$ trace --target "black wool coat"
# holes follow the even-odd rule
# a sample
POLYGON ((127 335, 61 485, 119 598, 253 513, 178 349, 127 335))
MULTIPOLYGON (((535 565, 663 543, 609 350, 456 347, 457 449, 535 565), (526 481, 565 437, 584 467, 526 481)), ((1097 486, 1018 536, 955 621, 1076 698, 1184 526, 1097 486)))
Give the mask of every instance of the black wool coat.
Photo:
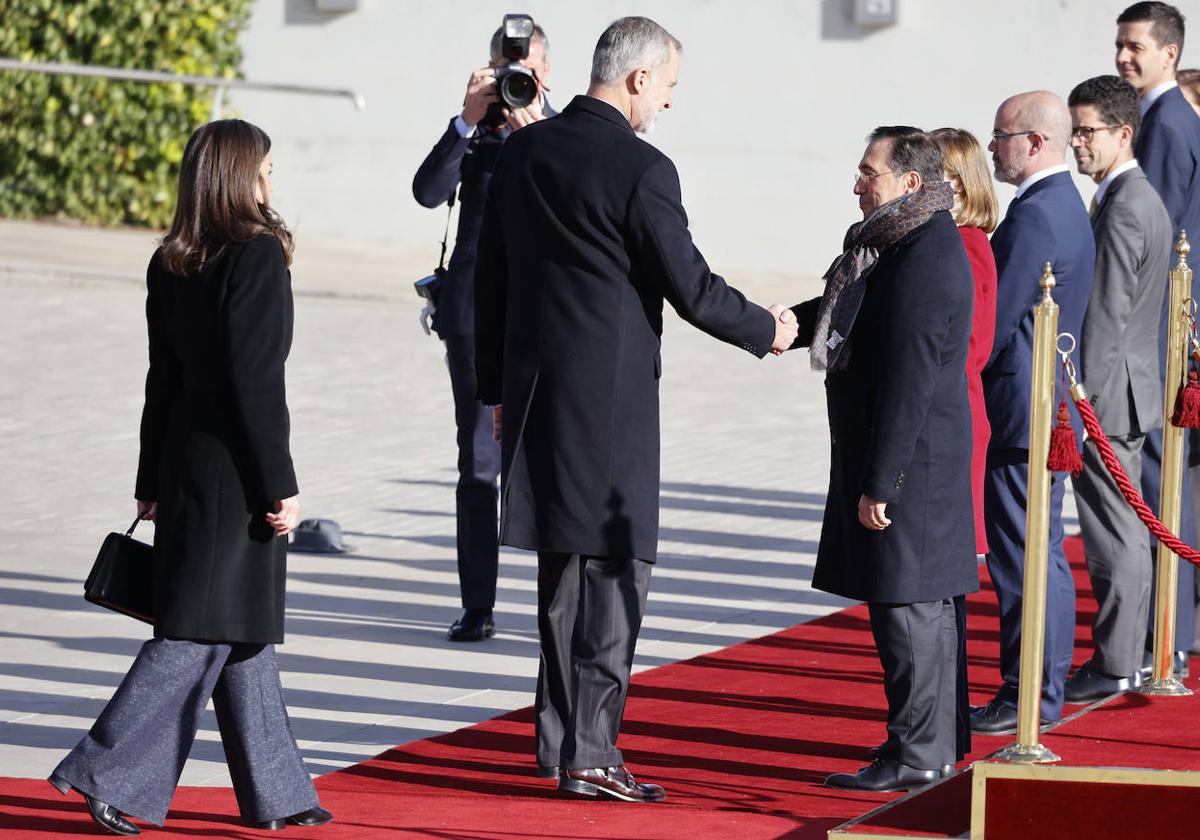
POLYGON ((275 501, 298 494, 289 447, 289 416, 285 398, 284 365, 292 339, 293 306, 289 275, 280 243, 273 235, 262 235, 247 243, 230 245, 196 277, 182 277, 168 273, 156 252, 148 269, 147 313, 150 362, 146 385, 136 497, 159 503, 155 535, 157 636, 217 642, 279 643, 283 638, 287 541, 275 536, 264 517, 275 501))
POLYGON ((524 549, 654 561, 657 551, 659 502, 659 415, 660 341, 665 300, 685 319, 711 335, 762 357, 774 339, 774 318, 713 274, 691 241, 675 168, 666 155, 639 139, 619 111, 598 99, 580 95, 558 116, 518 130, 507 141, 494 171, 479 241, 475 279, 477 371, 480 399, 487 405, 503 404, 501 542, 524 549))
MULTIPOLYGON (((831 442, 830 481, 813 583, 816 588, 859 600, 896 604, 934 601, 978 590, 970 475, 972 432, 965 371, 973 304, 973 279, 961 238, 949 213, 942 211, 883 251, 867 278, 865 294, 851 333, 847 368, 826 373, 826 386, 831 442), (858 503, 862 494, 887 503, 886 514, 893 523, 883 531, 868 530, 858 520, 858 503)), ((812 343, 819 298, 793 307, 801 327, 797 347, 812 343)))

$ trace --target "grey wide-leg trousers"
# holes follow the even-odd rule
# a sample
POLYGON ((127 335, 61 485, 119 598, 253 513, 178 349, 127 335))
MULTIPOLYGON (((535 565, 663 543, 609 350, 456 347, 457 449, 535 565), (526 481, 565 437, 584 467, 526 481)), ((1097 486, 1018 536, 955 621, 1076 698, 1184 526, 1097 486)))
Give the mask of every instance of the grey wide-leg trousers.
POLYGON ((91 729, 53 772, 80 791, 144 821, 162 826, 208 699, 212 698, 241 818, 251 822, 279 819, 316 807, 319 801, 292 734, 283 698, 273 645, 213 644, 157 638, 145 643, 118 689, 91 729))

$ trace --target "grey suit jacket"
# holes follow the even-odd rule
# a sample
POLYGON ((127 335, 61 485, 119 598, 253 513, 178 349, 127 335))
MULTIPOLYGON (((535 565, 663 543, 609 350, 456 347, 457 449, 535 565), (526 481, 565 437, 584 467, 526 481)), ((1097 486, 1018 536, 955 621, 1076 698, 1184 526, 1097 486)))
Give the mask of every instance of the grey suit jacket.
POLYGON ((1091 223, 1097 248, 1094 281, 1080 341, 1081 374, 1102 427, 1109 436, 1143 433, 1162 426, 1163 386, 1158 337, 1168 279, 1173 225, 1161 199, 1139 167, 1120 174, 1109 186, 1091 223))

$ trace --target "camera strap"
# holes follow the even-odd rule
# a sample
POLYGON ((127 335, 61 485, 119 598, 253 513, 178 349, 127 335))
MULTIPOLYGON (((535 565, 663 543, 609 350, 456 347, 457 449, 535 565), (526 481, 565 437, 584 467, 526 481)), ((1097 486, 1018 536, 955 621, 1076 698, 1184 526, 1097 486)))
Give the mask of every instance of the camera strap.
POLYGON ((448 212, 445 230, 441 244, 441 249, 437 272, 439 274, 443 273, 448 244, 448 234, 454 207, 456 202, 457 186, 452 191, 448 199, 448 212))

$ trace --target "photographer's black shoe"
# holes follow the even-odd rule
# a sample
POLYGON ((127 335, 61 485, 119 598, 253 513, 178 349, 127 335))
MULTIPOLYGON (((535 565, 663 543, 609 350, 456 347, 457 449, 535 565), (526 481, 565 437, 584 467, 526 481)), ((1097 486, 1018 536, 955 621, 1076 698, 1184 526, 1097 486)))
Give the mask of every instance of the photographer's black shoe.
POLYGON ((450 627, 447 634, 449 640, 462 642, 479 641, 493 637, 495 632, 495 627, 492 610, 467 609, 459 620, 450 627))

